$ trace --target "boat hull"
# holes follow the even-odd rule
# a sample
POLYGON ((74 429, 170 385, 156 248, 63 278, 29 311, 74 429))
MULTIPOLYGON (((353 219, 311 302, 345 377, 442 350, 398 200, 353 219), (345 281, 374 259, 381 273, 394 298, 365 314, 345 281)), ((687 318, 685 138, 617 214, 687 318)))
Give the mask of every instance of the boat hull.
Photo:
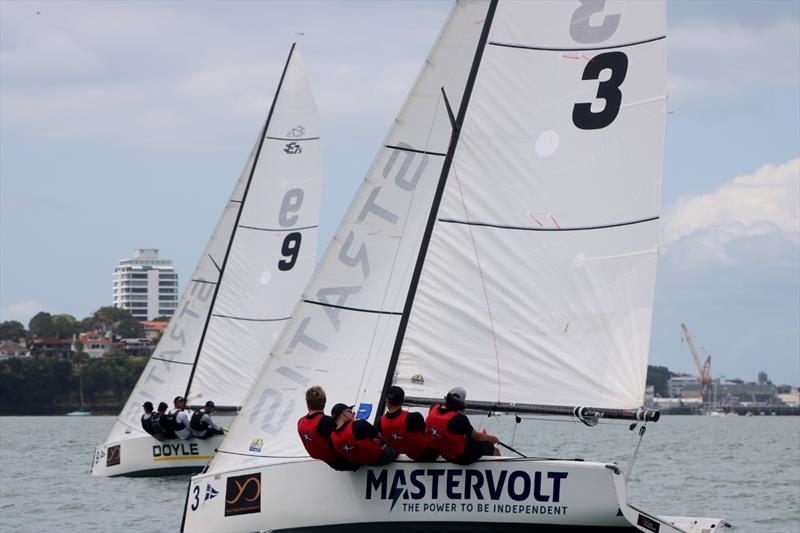
POLYGON ((106 442, 96 448, 92 466, 92 475, 107 477, 118 476, 147 477, 196 473, 201 472, 212 457, 222 441, 223 436, 215 436, 205 440, 196 439, 184 440, 178 439, 159 441, 148 435, 140 434, 123 440, 106 442))
POLYGON ((629 507, 624 503, 624 478, 614 464, 508 458, 483 460, 466 467, 440 462, 427 463, 399 461, 384 467, 366 467, 354 473, 334 471, 319 461, 306 460, 246 468, 220 474, 202 474, 191 479, 184 516, 183 532, 322 531, 406 531, 413 526, 415 533, 427 531, 546 530, 654 531, 635 526, 631 522, 658 523, 660 532, 679 531, 656 518, 629 507))

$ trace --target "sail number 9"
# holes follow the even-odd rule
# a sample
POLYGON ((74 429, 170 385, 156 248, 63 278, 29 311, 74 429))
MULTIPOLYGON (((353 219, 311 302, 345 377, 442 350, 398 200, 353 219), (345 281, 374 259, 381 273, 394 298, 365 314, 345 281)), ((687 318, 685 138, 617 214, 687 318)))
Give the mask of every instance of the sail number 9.
POLYGON ((278 268, 282 271, 286 271, 291 270, 294 266, 298 257, 302 238, 301 232, 292 232, 285 236, 282 247, 282 253, 285 259, 281 259, 278 263, 278 268))
MULTIPOLYGON (((283 198, 279 215, 279 224, 284 227, 295 225, 299 219, 297 212, 301 208, 304 198, 304 191, 298 188, 294 188, 287 191, 283 198)), ((298 232, 293 232, 286 235, 283 241, 281 251, 284 258, 278 261, 278 270, 285 271, 291 270, 295 265, 299 254, 302 238, 302 234, 298 232)))

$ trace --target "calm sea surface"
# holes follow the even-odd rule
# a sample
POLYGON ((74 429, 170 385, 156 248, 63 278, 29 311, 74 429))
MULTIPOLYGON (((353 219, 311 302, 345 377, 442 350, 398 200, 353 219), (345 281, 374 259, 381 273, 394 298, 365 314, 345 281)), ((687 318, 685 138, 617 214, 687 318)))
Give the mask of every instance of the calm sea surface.
MULTIPOLYGON (((667 416, 657 423, 648 425, 629 488, 631 502, 655 514, 724 517, 740 532, 800 533, 800 417, 739 417, 667 416)), ((94 447, 104 439, 113 424, 114 417, 1 417, 0 422, 0 532, 70 531, 75 532, 173 532, 179 529, 188 480, 187 476, 160 478, 91 478, 90 469, 94 447)), ((608 422, 591 429, 569 421, 526 419, 516 426, 510 417, 483 418, 472 416, 475 427, 485 426, 522 453, 544 457, 582 458, 617 462, 626 467, 633 440, 626 424, 608 422)))

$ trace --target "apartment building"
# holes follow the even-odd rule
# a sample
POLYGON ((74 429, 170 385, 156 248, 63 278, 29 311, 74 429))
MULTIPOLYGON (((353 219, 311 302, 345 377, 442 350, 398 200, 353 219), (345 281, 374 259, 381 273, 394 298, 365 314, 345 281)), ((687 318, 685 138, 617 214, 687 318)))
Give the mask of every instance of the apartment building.
POLYGON ((138 249, 133 252, 133 258, 119 260, 113 275, 113 306, 129 310, 135 319, 142 321, 148 321, 160 316, 172 316, 177 306, 178 300, 178 277, 171 260, 160 259, 158 249, 138 249))

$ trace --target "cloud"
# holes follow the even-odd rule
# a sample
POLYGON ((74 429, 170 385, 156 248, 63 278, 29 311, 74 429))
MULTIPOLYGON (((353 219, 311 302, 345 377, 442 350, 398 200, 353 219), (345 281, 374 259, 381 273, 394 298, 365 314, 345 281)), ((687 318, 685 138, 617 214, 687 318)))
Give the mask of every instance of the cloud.
MULTIPOLYGON (((683 196, 666 208, 663 218, 663 244, 667 254, 679 254, 687 266, 698 265, 702 263, 723 263, 733 261, 743 243, 768 237, 771 242, 783 242, 788 246, 796 248, 800 245, 800 159, 795 159, 781 165, 766 164, 752 174, 735 177, 712 192, 683 196)), ((768 252, 770 256, 781 255, 782 246, 773 250, 768 247, 760 252, 768 252)))
POLYGON ((36 314, 42 311, 47 311, 53 308, 48 305, 33 301, 21 301, 0 309, 0 321, 6 321, 15 320, 20 322, 27 328, 30 319, 36 314))
POLYGON ((689 22, 670 29, 668 41, 670 67, 669 86, 670 96, 679 100, 691 97, 719 100, 734 98, 742 91, 750 87, 778 83, 797 84, 800 80, 800 34, 797 30, 798 20, 775 20, 764 22, 759 26, 750 21, 689 22))

